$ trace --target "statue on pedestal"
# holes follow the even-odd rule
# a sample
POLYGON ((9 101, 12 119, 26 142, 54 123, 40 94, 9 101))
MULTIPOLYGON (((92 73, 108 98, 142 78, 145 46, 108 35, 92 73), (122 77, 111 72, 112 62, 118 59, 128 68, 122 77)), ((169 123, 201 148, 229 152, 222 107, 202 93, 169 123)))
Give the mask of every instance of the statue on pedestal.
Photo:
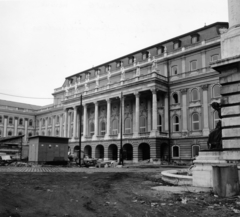
MULTIPOLYGON (((208 149, 212 150, 215 149, 222 149, 222 133, 221 120, 219 120, 216 125, 216 128, 212 131, 210 132, 207 143, 208 149)), ((217 111, 218 113, 219 118, 221 118, 221 105, 218 103, 217 102, 213 102, 211 105, 213 109, 217 111)))

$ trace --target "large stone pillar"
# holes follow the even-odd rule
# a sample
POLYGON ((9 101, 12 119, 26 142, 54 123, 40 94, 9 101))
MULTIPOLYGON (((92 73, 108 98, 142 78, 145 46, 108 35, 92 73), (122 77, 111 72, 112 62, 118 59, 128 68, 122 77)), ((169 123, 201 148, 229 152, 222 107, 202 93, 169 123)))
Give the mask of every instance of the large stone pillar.
POLYGON ((84 108, 83 117, 84 121, 83 119, 83 137, 85 138, 87 135, 87 104, 84 104, 83 107, 84 108))
POLYGON ((60 129, 59 136, 62 137, 64 136, 62 130, 63 132, 63 114, 61 114, 60 117, 60 129))
POLYGON ((151 102, 150 98, 147 102, 147 106, 148 116, 148 127, 147 128, 149 133, 152 129, 152 113, 151 106, 151 102))
POLYGON ((208 136, 210 132, 209 127, 209 116, 208 103, 209 105, 208 100, 208 86, 210 85, 206 84, 202 86, 203 94, 203 136, 208 136))
POLYGON ((166 93, 165 92, 164 101, 164 123, 165 129, 164 127, 165 132, 168 132, 169 130, 169 125, 168 127, 169 123, 168 125, 169 111, 168 100, 171 100, 168 98, 168 94, 166 93))
POLYGON ((181 59, 182 65, 182 73, 183 79, 185 77, 186 67, 186 58, 184 55, 181 59))
POLYGON ((78 107, 76 106, 74 107, 74 111, 73 126, 73 138, 75 139, 77 136, 76 137, 77 133, 77 111, 78 107))
POLYGON ((52 136, 55 136, 55 129, 56 117, 54 114, 52 117, 52 136))
POLYGON ((48 118, 45 118, 45 136, 49 135, 48 134, 47 132, 48 126, 48 118))
POLYGON ((25 136, 24 140, 27 141, 28 139, 28 118, 23 119, 25 120, 25 125, 24 123, 25 130, 24 128, 25 132, 25 136))
POLYGON ((111 99, 109 99, 111 98, 107 99, 107 127, 106 138, 108 138, 110 134, 111 119, 111 99))
MULTIPOLYGON (((120 118, 122 118, 122 133, 123 135, 125 132, 125 120, 124 122, 125 118, 125 110, 124 112, 125 104, 125 96, 123 96, 122 99, 122 117, 120 115, 120 118)), ((120 122, 121 124, 121 121, 120 122)))
POLYGON ((95 114, 94 121, 95 119, 94 124, 94 137, 93 135, 94 138, 92 139, 97 139, 98 133, 98 102, 95 102, 95 114))
POLYGON ((152 92, 152 128, 150 136, 155 137, 159 134, 157 127, 157 89, 153 89, 151 90, 152 92))
POLYGON ((18 134, 17 130, 18 128, 17 129, 18 123, 18 117, 15 117, 14 120, 14 135, 17 136, 18 134))
POLYGON ((206 51, 204 50, 202 51, 201 52, 202 65, 201 69, 202 67, 203 72, 206 72, 206 51))
POLYGON ((67 137, 70 137, 68 138, 72 139, 71 130, 71 113, 69 109, 68 113, 67 117, 68 115, 68 120, 67 125, 68 123, 67 137))
POLYGON ((6 137, 7 135, 7 124, 8 116, 6 115, 4 115, 4 129, 3 136, 6 137))
POLYGON ((140 94, 141 93, 137 92, 135 94, 135 100, 136 98, 135 105, 135 115, 136 115, 135 117, 135 121, 136 125, 135 126, 134 137, 138 137, 139 135, 139 110, 140 104, 139 102, 140 94))
POLYGON ((64 137, 68 137, 67 133, 67 129, 68 117, 68 111, 66 108, 64 111, 64 137))
POLYGON ((186 136, 188 135, 187 122, 188 122, 187 119, 187 90, 186 88, 184 89, 179 90, 181 91, 182 99, 182 118, 183 122, 182 125, 183 123, 182 128, 182 136, 186 136))
POLYGON ((42 128, 42 119, 43 118, 39 119, 39 135, 42 135, 42 130, 41 132, 42 128))

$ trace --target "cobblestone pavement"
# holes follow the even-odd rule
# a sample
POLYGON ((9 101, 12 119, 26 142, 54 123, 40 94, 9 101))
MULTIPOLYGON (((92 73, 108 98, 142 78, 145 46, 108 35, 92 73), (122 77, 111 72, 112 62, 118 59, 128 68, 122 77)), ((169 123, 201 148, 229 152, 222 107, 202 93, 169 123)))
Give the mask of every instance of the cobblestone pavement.
POLYGON ((84 168, 72 167, 68 168, 60 167, 19 167, 7 166, 4 166, 0 167, 0 173, 3 172, 41 172, 45 173, 58 172, 83 172, 87 173, 102 172, 155 172, 159 171, 160 172, 164 170, 167 170, 167 168, 84 168))

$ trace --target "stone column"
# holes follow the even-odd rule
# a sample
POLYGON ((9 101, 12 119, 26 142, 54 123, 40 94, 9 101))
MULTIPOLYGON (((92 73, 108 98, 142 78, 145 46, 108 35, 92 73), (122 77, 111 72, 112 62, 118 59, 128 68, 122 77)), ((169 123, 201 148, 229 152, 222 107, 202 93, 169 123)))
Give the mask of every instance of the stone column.
POLYGON ((152 129, 152 116, 151 105, 151 101, 150 98, 147 102, 147 106, 148 116, 148 125, 147 129, 149 130, 147 130, 149 133, 152 129))
POLYGON ((84 110, 83 115, 84 115, 83 120, 84 118, 83 123, 83 137, 86 137, 87 135, 87 106, 85 103, 83 106, 84 110))
POLYGON ((168 77, 168 71, 167 66, 167 62, 165 62, 164 65, 164 74, 162 74, 166 77, 168 77))
POLYGON ((28 139, 28 118, 25 118, 25 136, 24 140, 27 141, 28 139))
POLYGON ((166 93, 165 92, 164 103, 164 122, 165 130, 164 128, 165 132, 168 132, 169 130, 168 121, 169 115, 168 100, 171 100, 168 98, 168 94, 166 93))
POLYGON ((159 131, 158 133, 157 126, 157 89, 153 89, 151 90, 152 92, 152 128, 150 136, 154 137, 158 135, 159 131))
POLYGON ((141 93, 137 92, 135 94, 136 103, 135 104, 135 116, 136 114, 135 118, 136 116, 135 121, 136 125, 135 126, 134 137, 138 137, 139 133, 139 110, 140 104, 139 102, 140 94, 141 93))
POLYGON ((106 138, 108 138, 111 133, 110 134, 111 119, 111 99, 109 99, 111 98, 107 99, 107 127, 106 138))
POLYGON ((59 136, 62 137, 64 136, 62 132, 63 130, 63 114, 61 114, 60 117, 60 126, 59 130, 60 128, 59 136))
POLYGON ((47 134, 48 124, 48 118, 45 118, 45 136, 49 135, 47 134))
POLYGON ((18 134, 17 130, 18 128, 17 129, 18 125, 18 117, 15 117, 14 120, 14 135, 17 136, 18 134))
POLYGON ((71 130, 71 113, 69 109, 68 113, 67 117, 68 115, 68 120, 67 125, 68 123, 67 137, 70 137, 68 138, 72 139, 71 130))
POLYGON ((187 90, 186 88, 184 89, 179 90, 181 91, 182 99, 182 121, 183 119, 182 126, 182 136, 186 136, 188 135, 187 122, 187 90))
POLYGON ((64 137, 68 137, 67 133, 67 129, 68 115, 68 111, 69 110, 65 109, 64 114, 64 137))
POLYGON ((206 51, 204 50, 202 51, 201 51, 202 65, 202 69, 203 67, 202 72, 206 72, 206 51))
POLYGON ((42 119, 39 119, 39 135, 43 134, 42 133, 41 131, 42 127, 42 119))
POLYGON ((97 139, 98 133, 98 102, 95 102, 95 114, 94 129, 94 139, 97 139))
MULTIPOLYGON (((126 133, 125 132, 125 120, 124 122, 125 118, 125 110, 124 112, 125 104, 125 96, 123 96, 122 99, 122 134, 126 133)), ((121 124, 121 121, 120 122, 121 124)), ((120 133, 120 130, 119 131, 120 133)))
POLYGON ((55 136, 55 124, 56 120, 55 122, 56 117, 54 114, 52 117, 52 136, 55 136))
POLYGON ((6 137, 7 135, 7 124, 8 116, 6 115, 4 115, 4 132, 3 136, 6 137))
POLYGON ((75 106, 74 108, 74 112, 73 125, 73 138, 75 139, 77 136, 77 108, 79 107, 75 106))
POLYGON ((208 136, 210 132, 209 127, 209 119, 208 102, 208 86, 210 85, 206 84, 202 86, 203 94, 203 136, 208 136))

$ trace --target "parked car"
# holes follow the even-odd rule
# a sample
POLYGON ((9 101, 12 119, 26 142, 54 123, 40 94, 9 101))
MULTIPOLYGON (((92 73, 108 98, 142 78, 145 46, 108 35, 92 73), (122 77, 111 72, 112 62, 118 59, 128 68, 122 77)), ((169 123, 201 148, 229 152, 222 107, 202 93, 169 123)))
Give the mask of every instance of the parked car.
POLYGON ((0 164, 1 166, 8 165, 14 161, 10 155, 1 155, 0 158, 0 164))
MULTIPOLYGON (((81 164, 84 166, 88 167, 92 166, 96 166, 97 162, 97 160, 92 158, 89 158, 82 150, 81 155, 81 164)), ((78 152, 77 152, 73 153, 74 154, 68 156, 69 160, 75 162, 77 163, 75 164, 79 164, 79 157, 78 152)))

